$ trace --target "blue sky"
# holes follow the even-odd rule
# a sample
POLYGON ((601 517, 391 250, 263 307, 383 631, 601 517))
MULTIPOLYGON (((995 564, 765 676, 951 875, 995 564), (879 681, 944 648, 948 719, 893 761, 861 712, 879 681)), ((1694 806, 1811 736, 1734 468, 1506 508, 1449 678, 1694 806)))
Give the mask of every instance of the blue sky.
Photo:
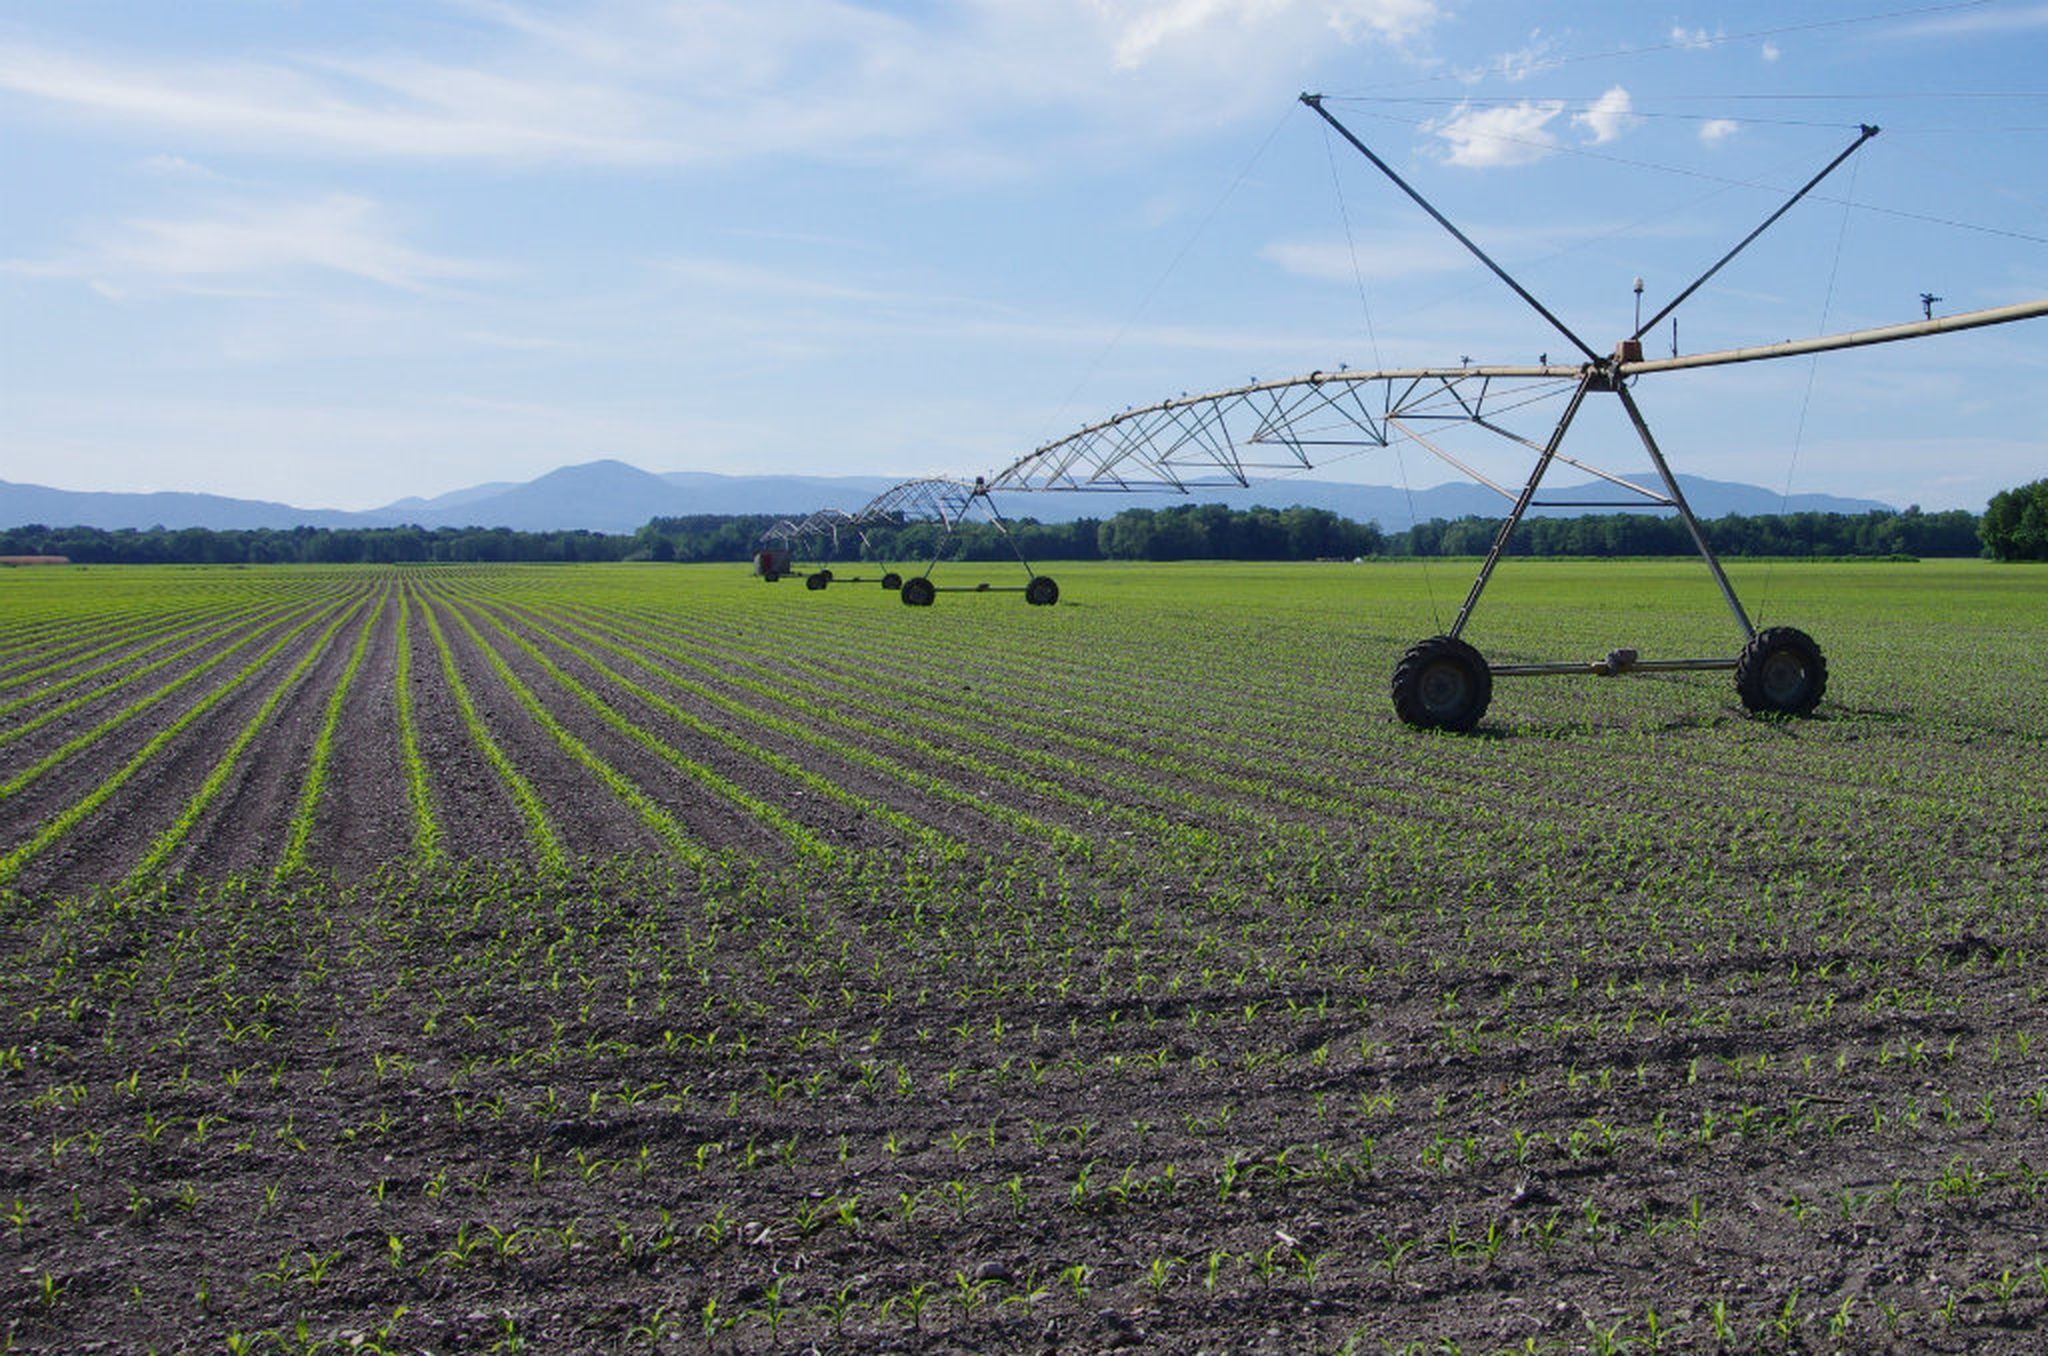
MULTIPOLYGON (((2048 295, 2048 2, 1571 5, 1437 0, 718 0, 71 0, 0 3, 0 478, 80 489, 188 489, 352 509, 612 455, 649 469, 901 476, 989 471, 1103 413, 1174 394, 1322 369, 1531 359, 1567 346, 1295 100, 1309 89, 1599 349, 1631 329, 1633 277, 1653 309, 1738 239, 1870 122, 1886 130, 1681 310, 1678 343, 1688 352, 1913 320, 1927 291, 1945 313, 2048 295)), ((2048 376, 2048 319, 1851 353, 1645 378, 1636 392, 1678 470, 1787 488, 1977 509, 1994 489, 2048 474, 2048 439, 2033 401, 2048 376)), ((1447 473, 1377 453, 1330 468, 1341 479, 1436 484, 1447 473)))

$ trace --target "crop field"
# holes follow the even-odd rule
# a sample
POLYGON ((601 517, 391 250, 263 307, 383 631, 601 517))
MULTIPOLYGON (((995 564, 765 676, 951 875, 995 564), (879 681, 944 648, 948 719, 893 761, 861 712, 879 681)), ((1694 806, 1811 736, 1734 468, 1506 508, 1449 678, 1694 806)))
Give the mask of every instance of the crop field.
MULTIPOLYGON (((1726 674, 1501 681, 1474 736, 1421 735, 1395 722, 1385 688, 1395 657, 1454 613, 1470 576, 1456 563, 1061 568, 1058 607, 955 593, 913 610, 877 587, 762 585, 739 567, 0 570, 0 1350, 1073 1352, 2040 1351, 2048 1320, 2048 574, 1981 564, 1747 564, 1734 574, 1759 623, 1802 626, 1827 650, 1830 690, 1812 720, 1749 720, 1726 674)), ((1467 635, 1494 660, 1733 654, 1740 639, 1697 564, 1508 562, 1467 635)))

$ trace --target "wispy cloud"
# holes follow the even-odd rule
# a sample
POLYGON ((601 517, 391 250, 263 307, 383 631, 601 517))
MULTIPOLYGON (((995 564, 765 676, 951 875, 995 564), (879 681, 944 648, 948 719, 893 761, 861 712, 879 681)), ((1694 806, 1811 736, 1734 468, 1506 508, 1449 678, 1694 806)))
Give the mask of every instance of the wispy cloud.
POLYGON ((10 271, 85 279, 109 296, 164 290, 213 291, 258 287, 307 271, 336 274, 407 292, 421 292, 452 281, 490 276, 501 270, 479 262, 436 255, 403 242, 379 205, 358 195, 334 194, 296 202, 236 205, 205 217, 133 219, 97 233, 80 251, 45 262, 13 261, 10 271))
POLYGON ((1701 125, 1699 132, 1700 140, 1709 145, 1717 144, 1740 131, 1739 123, 1732 119, 1718 118, 1709 120, 1701 125))
POLYGON ((1497 75, 1511 83, 1518 82, 1539 71, 1550 69, 1555 65, 1560 46, 1557 38, 1537 30, 1532 32, 1524 45, 1494 57, 1485 72, 1474 71, 1463 78, 1469 83, 1475 83, 1488 74, 1497 75))
POLYGON ((0 88, 106 125, 174 132, 205 147, 401 161, 458 160, 624 167, 725 164, 765 155, 990 168, 1013 156, 1019 120, 1036 136, 1170 137, 1273 103, 1273 89, 1298 75, 1303 54, 1348 43, 1399 47, 1425 37, 1439 18, 1436 0, 981 0, 914 16, 844 0, 689 0, 580 0, 548 7, 520 0, 456 0, 478 23, 428 49, 261 50, 225 58, 47 45, 24 37, 0 43, 0 88))
POLYGON ((1381 231, 1354 247, 1343 241, 1293 239, 1272 241, 1261 248, 1258 255, 1290 275, 1330 282, 1350 283, 1361 277, 1370 281, 1404 279, 1453 271, 1466 266, 1471 258, 1443 235, 1403 235, 1381 231))
POLYGON ((706 257, 678 257, 661 260, 657 268, 664 276, 687 289, 782 299, 872 304, 899 301, 905 299, 874 288, 744 262, 706 257))
POLYGON ((1317 24, 1347 41, 1377 39, 1399 44, 1425 33, 1438 17, 1436 0, 1114 0, 1095 0, 1096 9, 1111 17, 1115 30, 1114 54, 1118 67, 1133 68, 1155 53, 1178 42, 1213 40, 1219 35, 1233 43, 1256 31, 1280 25, 1317 24))
POLYGON ((2034 31, 2048 28, 2048 4, 2033 4, 1982 8, 1944 15, 1922 17, 1888 28, 1887 35, 1894 38, 1990 34, 2034 31))

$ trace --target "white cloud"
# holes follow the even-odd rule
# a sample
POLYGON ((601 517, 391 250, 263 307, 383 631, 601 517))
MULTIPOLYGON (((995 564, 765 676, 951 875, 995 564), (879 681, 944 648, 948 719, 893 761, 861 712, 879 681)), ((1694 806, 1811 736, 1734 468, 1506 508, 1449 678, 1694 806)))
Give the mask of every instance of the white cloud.
POLYGON ((278 204, 241 204, 208 218, 135 219, 100 234, 79 254, 44 264, 12 264, 13 271, 85 278, 106 296, 123 296, 155 290, 233 292, 307 271, 335 273, 402 291, 421 292, 448 281, 486 276, 497 270, 476 262, 434 255, 402 242, 376 203, 354 195, 334 194, 303 201, 278 204))
POLYGON ((1767 41, 1761 45, 1760 54, 1762 60, 1767 63, 1773 63, 1780 59, 1781 50, 1775 43, 1767 41))
POLYGON ((1706 28, 1688 29, 1682 26, 1674 26, 1670 34, 1670 42, 1675 46, 1692 49, 1702 49, 1712 46, 1719 40, 1718 35, 1710 33, 1706 28))
POLYGON ((1258 30, 1309 19, 1348 42, 1373 39, 1399 44, 1425 33, 1437 17, 1435 0, 1094 0, 1097 10, 1110 18, 1115 28, 1114 57, 1118 68, 1136 68, 1156 51, 1182 41, 1220 36, 1233 43, 1258 30))
POLYGON ((2048 28, 2048 5, 2034 4, 1986 9, 1918 20, 1890 29, 1890 36, 1913 38, 1928 36, 1974 35, 1983 33, 2024 32, 2048 28))
POLYGON ((1639 121, 1632 113, 1632 100, 1628 91, 1619 85, 1609 89, 1584 112, 1573 116, 1572 123, 1585 128, 1592 134, 1592 144, 1604 144, 1614 140, 1639 121))
POLYGON ((750 297, 772 296, 785 299, 873 304, 901 300, 887 293, 861 286, 797 274, 748 263, 704 257, 679 257, 662 260, 659 270, 670 279, 693 290, 735 293, 750 297))
POLYGON ((1437 0, 962 0, 916 17, 847 0, 576 0, 545 6, 523 0, 459 0, 479 21, 432 45, 375 48, 364 42, 319 52, 265 50, 211 57, 47 46, 32 39, 0 40, 0 88, 102 123, 136 127, 202 147, 387 160, 481 160, 516 164, 717 165, 773 154, 985 170, 1019 155, 1018 125, 1042 141, 1080 134, 1121 141, 1175 137, 1275 103, 1308 62, 1343 44, 1402 46, 1426 36, 1438 18, 1437 0))
POLYGON ((1533 102, 1525 100, 1516 104, 1474 109, 1462 106, 1447 119, 1425 128, 1450 145, 1449 163, 1470 168, 1492 168, 1532 163, 1553 153, 1558 142, 1547 126, 1563 111, 1564 104, 1555 101, 1533 102))
POLYGON ((1470 263, 1470 257, 1441 232, 1425 235, 1377 231, 1353 246, 1342 241, 1290 239, 1271 241, 1259 250, 1259 256, 1291 275, 1329 282, 1351 284, 1362 275, 1368 281, 1391 281, 1458 270, 1470 263))
POLYGON ((180 156, 169 154, 155 154, 143 158, 137 166, 142 172, 153 177, 207 181, 217 180, 220 176, 205 167, 180 156))
POLYGON ((1707 144, 1715 144, 1739 132, 1739 123, 1730 119, 1711 119, 1700 126, 1699 133, 1700 139, 1707 144))

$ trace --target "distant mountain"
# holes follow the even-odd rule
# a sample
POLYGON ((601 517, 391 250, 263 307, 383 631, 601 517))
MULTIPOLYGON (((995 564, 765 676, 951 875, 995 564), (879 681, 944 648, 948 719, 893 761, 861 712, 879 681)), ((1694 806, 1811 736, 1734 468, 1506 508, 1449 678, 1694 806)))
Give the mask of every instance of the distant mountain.
MULTIPOLYGON (((426 498, 408 498, 365 512, 297 508, 286 504, 186 493, 129 494, 67 491, 0 481, 0 526, 42 525, 141 529, 154 526, 226 529, 397 526, 503 527, 536 531, 580 528, 614 533, 632 531, 654 517, 749 513, 799 515, 827 506, 855 510, 898 482, 881 477, 726 476, 695 472, 649 473, 615 459, 564 467, 525 483, 493 482, 426 498)), ((1501 515, 1506 505, 1499 496, 1476 484, 1455 483, 1417 489, 1298 479, 1265 482, 1248 489, 1153 495, 1057 493, 998 495, 997 506, 1005 516, 1053 522, 1112 515, 1125 508, 1218 502, 1235 507, 1307 505, 1400 531, 1419 519, 1501 515)), ((1783 495, 1758 486, 1681 476, 1686 496, 1701 517, 1811 511, 1857 514, 1892 507, 1877 501, 1820 494, 1783 495)), ((1627 492, 1598 484, 1548 488, 1545 499, 1621 503, 1627 492)), ((1570 515, 1592 510, 1568 505, 1536 511, 1570 515)))
MULTIPOLYGON (((1239 510, 1258 505, 1279 508, 1296 505, 1326 509, 1357 521, 1374 521, 1387 530, 1404 530, 1414 522, 1470 516, 1503 517, 1510 504, 1499 495, 1475 482, 1456 482, 1418 489, 1308 480, 1287 480, 1192 496, 1194 502, 1221 502, 1239 510)), ((1894 507, 1879 501, 1822 494, 1784 495, 1758 486, 1680 475, 1679 484, 1696 515, 1707 519, 1737 513, 1749 516, 1802 512, 1860 514, 1894 507)), ((1141 497, 1047 494, 1001 497, 1000 510, 1057 522, 1084 515, 1110 516, 1120 507, 1169 507, 1190 497, 1167 495, 1141 497), (1072 511, 1046 511, 1041 507, 1050 501, 1081 500, 1072 511)), ((1545 484, 1532 515, 1571 516, 1594 512, 1661 512, 1654 504, 1617 487, 1596 481, 1573 485, 1545 484), (1589 501, 1607 508, 1586 507, 1589 501)), ((1646 485, 1656 485, 1653 477, 1632 478, 1646 485)))
POLYGON ((426 527, 475 525, 533 531, 580 528, 613 533, 632 531, 654 516, 685 511, 686 496, 661 477, 616 460, 603 460, 554 470, 534 480, 487 492, 458 491, 432 506, 403 509, 396 504, 364 515, 388 524, 413 523, 426 527))
POLYGON ((501 481, 486 483, 426 498, 411 496, 394 501, 378 512, 407 513, 430 512, 488 499, 517 487, 520 482, 501 481))
POLYGON ((808 512, 829 506, 853 511, 901 482, 897 479, 877 477, 729 476, 695 472, 672 472, 661 477, 691 495, 691 513, 728 514, 808 512))
POLYGON ((0 525, 90 526, 107 530, 200 527, 225 530, 306 526, 341 527, 360 525, 360 516, 346 511, 301 509, 286 504, 183 492, 123 493, 66 491, 35 485, 0 481, 0 525))

